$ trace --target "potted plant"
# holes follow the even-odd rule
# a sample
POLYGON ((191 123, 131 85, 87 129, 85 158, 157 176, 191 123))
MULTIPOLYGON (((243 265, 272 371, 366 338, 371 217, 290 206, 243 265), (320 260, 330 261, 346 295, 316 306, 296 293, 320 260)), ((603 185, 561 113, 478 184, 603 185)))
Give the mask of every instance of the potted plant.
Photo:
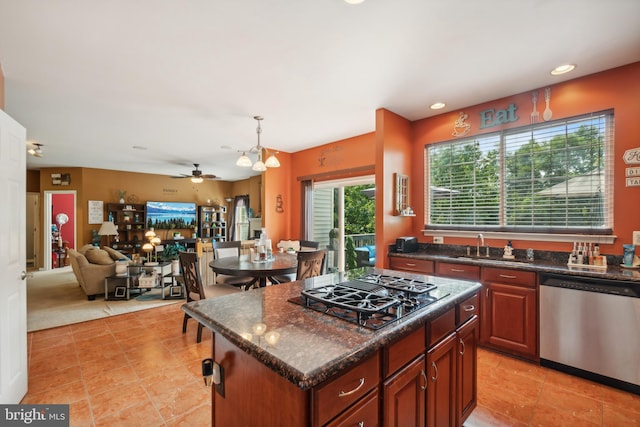
POLYGON ((166 262, 172 262, 172 273, 177 276, 180 272, 179 259, 178 259, 180 251, 185 251, 186 247, 178 243, 171 243, 166 245, 161 253, 161 259, 166 262))
POLYGON ((330 248, 334 250, 339 248, 338 247, 338 243, 339 231, 337 228, 332 228, 329 233, 330 241, 330 248))

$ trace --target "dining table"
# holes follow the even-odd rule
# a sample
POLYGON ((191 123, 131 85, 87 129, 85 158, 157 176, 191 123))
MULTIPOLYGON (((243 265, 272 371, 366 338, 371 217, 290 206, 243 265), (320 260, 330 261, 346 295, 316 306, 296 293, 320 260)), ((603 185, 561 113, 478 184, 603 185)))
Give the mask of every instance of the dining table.
MULTIPOLYGON (((224 257, 215 259, 209 263, 210 268, 217 274, 222 274, 240 277, 252 277, 258 282, 260 287, 266 286, 268 278, 273 283, 272 277, 289 274, 293 274, 297 272, 297 255, 284 252, 274 252, 271 259, 254 261, 249 256, 229 257, 224 257)), ((248 288, 254 282, 253 282, 246 287, 248 288)))

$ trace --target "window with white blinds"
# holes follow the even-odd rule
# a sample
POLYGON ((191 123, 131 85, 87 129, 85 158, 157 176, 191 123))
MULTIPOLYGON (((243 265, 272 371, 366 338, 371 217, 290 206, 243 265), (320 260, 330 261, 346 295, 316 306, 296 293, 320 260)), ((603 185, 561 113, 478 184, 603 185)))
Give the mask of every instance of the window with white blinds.
POLYGON ((426 207, 428 228, 451 229, 473 229, 555 233, 580 232, 604 234, 612 231, 613 182, 613 111, 608 111, 556 121, 542 123, 470 138, 425 146, 427 187, 426 207))

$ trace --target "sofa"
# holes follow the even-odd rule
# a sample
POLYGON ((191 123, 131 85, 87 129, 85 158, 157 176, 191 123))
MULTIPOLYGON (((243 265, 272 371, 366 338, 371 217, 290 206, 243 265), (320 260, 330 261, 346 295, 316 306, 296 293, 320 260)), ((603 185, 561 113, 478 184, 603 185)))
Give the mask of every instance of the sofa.
POLYGON ((104 278, 115 274, 117 260, 129 261, 128 257, 118 251, 108 247, 99 248, 91 245, 86 245, 77 250, 73 249, 68 249, 68 255, 72 269, 80 286, 87 296, 88 300, 94 300, 96 295, 104 295, 104 278))
POLYGON ((355 248, 356 254, 357 267, 375 266, 376 249, 374 245, 369 245, 355 248))

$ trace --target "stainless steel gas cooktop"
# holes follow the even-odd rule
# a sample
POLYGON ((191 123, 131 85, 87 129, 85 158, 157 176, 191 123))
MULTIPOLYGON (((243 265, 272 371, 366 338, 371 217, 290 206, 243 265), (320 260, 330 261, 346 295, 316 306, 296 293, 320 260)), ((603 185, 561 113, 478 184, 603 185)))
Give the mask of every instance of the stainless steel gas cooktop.
POLYGON ((350 281, 304 290, 300 297, 291 299, 290 301, 329 315, 351 322, 370 329, 378 329, 408 314, 421 309, 449 295, 441 291, 436 285, 423 281, 393 276, 370 273, 350 281))

